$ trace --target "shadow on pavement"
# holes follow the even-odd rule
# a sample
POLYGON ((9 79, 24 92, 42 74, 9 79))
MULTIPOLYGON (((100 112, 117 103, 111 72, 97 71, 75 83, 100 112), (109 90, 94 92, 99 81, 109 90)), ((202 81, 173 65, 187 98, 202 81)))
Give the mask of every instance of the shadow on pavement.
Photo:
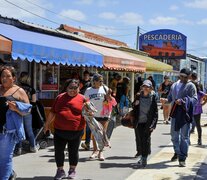
POLYGON ((113 156, 105 158, 108 160, 115 160, 118 159, 116 160, 123 159, 137 159, 135 157, 121 156, 113 156))
MULTIPOLYGON (((148 164, 145 168, 146 169, 164 169, 172 167, 178 167, 178 165, 170 165, 166 163, 170 163, 172 161, 168 160, 170 161, 164 161, 157 163, 152 164, 148 164)), ((137 168, 139 169, 140 166, 136 166, 135 164, 134 169, 138 169, 137 168)))
POLYGON ((51 176, 52 177, 46 176, 42 177, 44 176, 37 176, 39 177, 27 178, 15 178, 18 180, 51 180, 55 178, 51 176))
POLYGON ((109 168, 132 168, 132 163, 124 163, 126 164, 122 163, 100 163, 100 168, 106 169, 109 168))
POLYGON ((172 145, 162 145, 158 146, 159 148, 172 147, 174 146, 172 145))

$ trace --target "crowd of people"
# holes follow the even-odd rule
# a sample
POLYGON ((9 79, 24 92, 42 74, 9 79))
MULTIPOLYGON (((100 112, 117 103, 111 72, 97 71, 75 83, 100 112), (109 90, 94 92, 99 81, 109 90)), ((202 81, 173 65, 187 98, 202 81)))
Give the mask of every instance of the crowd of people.
MULTIPOLYGON (((171 82, 169 76, 164 76, 164 80, 157 89, 160 94, 160 100, 155 92, 157 86, 151 75, 144 81, 140 76, 135 86, 135 98, 131 104, 129 99, 130 85, 130 77, 122 77, 116 72, 108 87, 104 82, 104 77, 100 74, 96 73, 92 75, 86 70, 83 74, 82 81, 77 74, 73 74, 72 79, 67 79, 61 92, 56 98, 54 103, 47 118, 44 128, 45 133, 51 130, 51 124, 54 124, 54 138, 55 160, 57 168, 56 174, 54 179, 58 180, 67 177, 71 179, 75 178, 79 157, 79 145, 86 150, 91 150, 91 141, 92 139, 93 150, 88 159, 104 161, 103 149, 100 149, 95 134, 91 133, 91 127, 86 121, 83 114, 83 109, 88 112, 88 116, 93 117, 94 121, 99 124, 100 129, 100 133, 108 135, 107 139, 111 138, 112 133, 115 123, 112 116, 120 119, 124 118, 131 107, 133 112, 133 126, 135 135, 136 151, 135 157, 139 157, 137 165, 143 168, 147 166, 147 160, 148 156, 151 152, 151 137, 158 121, 158 100, 162 103, 164 123, 171 125, 171 137, 173 145, 174 154, 171 159, 172 162, 178 160, 180 168, 186 166, 186 160, 190 143, 190 132, 193 133, 196 126, 198 133, 198 145, 202 145, 202 130, 200 122, 202 112, 202 107, 207 101, 207 95, 203 92, 202 87, 197 80, 197 74, 191 72, 188 68, 184 68, 180 71, 179 78, 175 83, 171 82), (64 169, 65 151, 67 146, 69 166, 68 174, 67 176, 64 169), (95 109, 93 113, 89 112, 86 106, 87 102, 91 102, 95 109), (81 142, 84 133, 85 131, 85 142, 81 142)), ((12 166, 12 158, 14 153, 20 155, 22 150, 22 142, 25 138, 24 129, 30 146, 30 152, 38 152, 37 144, 33 130, 32 123, 31 106, 37 101, 35 89, 30 85, 30 78, 27 72, 22 72, 18 78, 17 78, 13 67, 3 66, 0 72, 1 81, 0 90, 0 176, 4 180, 8 180, 15 176, 12 166)))

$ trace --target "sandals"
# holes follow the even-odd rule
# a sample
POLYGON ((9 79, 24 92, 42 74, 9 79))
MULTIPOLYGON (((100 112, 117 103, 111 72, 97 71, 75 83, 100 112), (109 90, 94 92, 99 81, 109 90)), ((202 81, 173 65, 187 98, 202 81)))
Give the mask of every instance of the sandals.
POLYGON ((97 158, 98 157, 98 153, 100 152, 97 151, 93 151, 92 155, 89 157, 91 160, 97 158))

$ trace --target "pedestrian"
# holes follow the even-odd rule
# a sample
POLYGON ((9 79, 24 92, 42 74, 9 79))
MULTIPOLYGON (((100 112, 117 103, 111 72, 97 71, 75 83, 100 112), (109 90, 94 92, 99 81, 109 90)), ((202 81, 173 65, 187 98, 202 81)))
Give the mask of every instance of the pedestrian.
POLYGON ((114 128, 116 123, 116 119, 114 118, 116 118, 113 114, 112 116, 112 112, 117 104, 116 100, 115 99, 112 95, 112 90, 110 89, 108 89, 108 91, 105 96, 103 103, 103 108, 101 112, 101 115, 106 116, 108 116, 109 121, 106 132, 108 139, 110 139, 114 128))
MULTIPOLYGON (((169 76, 164 76, 164 81, 160 86, 158 89, 158 91, 161 95, 161 98, 167 98, 168 94, 169 94, 172 83, 171 82, 169 76)), ((170 103, 162 103, 162 106, 164 119, 163 123, 165 124, 169 124, 169 118, 171 106, 170 103)))
POLYGON ((129 85, 130 79, 129 77, 124 77, 122 81, 117 84, 116 99, 117 103, 119 103, 118 107, 119 111, 119 113, 122 117, 123 116, 128 112, 129 106, 129 101, 128 96, 130 87, 129 89, 129 85))
POLYGON ((115 97, 116 97, 117 85, 120 81, 121 79, 121 75, 117 73, 114 73, 113 76, 113 78, 109 85, 109 88, 113 89, 112 90, 112 96, 115 97))
POLYGON ((172 104, 173 104, 171 112, 171 138, 173 145, 174 150, 174 154, 172 158, 171 157, 171 161, 176 161, 178 158, 179 162, 179 166, 181 167, 185 167, 186 165, 186 159, 188 155, 188 151, 190 140, 190 124, 192 123, 193 113, 193 105, 196 104, 197 100, 197 94, 195 85, 190 81, 189 80, 190 75, 191 73, 189 69, 188 68, 184 68, 180 70, 179 80, 172 85, 171 88, 170 92, 167 99, 160 99, 164 102, 162 103, 168 102, 172 104))
POLYGON ((206 104, 207 102, 207 94, 206 94, 202 91, 201 90, 201 89, 198 83, 195 84, 196 87, 198 100, 196 104, 195 105, 193 113, 194 119, 195 124, 197 129, 198 135, 198 139, 197 143, 198 145, 202 145, 202 130, 200 121, 201 119, 201 115, 203 112, 202 106, 206 104))
MULTIPOLYGON (((90 75, 89 71, 85 70, 83 74, 83 80, 81 81, 82 85, 82 88, 80 89, 80 93, 84 95, 85 92, 87 88, 91 87, 91 82, 90 75)), ((91 133, 91 131, 87 123, 86 122, 85 138, 85 142, 81 143, 81 147, 86 150, 90 150, 91 133)))
MULTIPOLYGON (((35 121, 35 119, 32 119, 32 114, 30 114, 23 116, 23 118, 24 128, 29 142, 30 148, 30 152, 36 153, 37 151, 38 153, 38 147, 37 149, 35 137, 33 132, 32 121, 35 121)), ((29 75, 28 72, 22 72, 20 73, 19 82, 19 86, 24 89, 27 94, 31 104, 35 104, 36 102, 36 92, 34 88, 30 85, 31 80, 29 75)), ((22 151, 22 142, 21 142, 16 145, 14 153, 16 154, 14 155, 21 155, 22 151)))
POLYGON ((153 90, 156 91, 156 84, 153 78, 153 76, 148 76, 150 77, 146 78, 152 82, 153 90))
MULTIPOLYGON (((103 76, 97 73, 96 72, 93 76, 92 81, 92 87, 89 87, 84 94, 87 99, 92 102, 97 110, 94 115, 95 119, 103 125, 104 131, 106 131, 108 124, 109 117, 106 115, 101 114, 103 107, 103 102, 107 93, 108 89, 108 87, 107 86, 103 84, 103 76)), ((100 161, 104 161, 105 159, 102 150, 98 149, 96 142, 93 136, 92 135, 93 147, 93 152, 90 157, 90 159, 94 159, 98 157, 98 158, 100 161)))
MULTIPOLYGON (((194 83, 196 87, 198 85, 198 81, 197 80, 198 76, 196 72, 192 72, 190 76, 190 81, 194 83)), ((196 125, 196 123, 194 117, 193 119, 190 133, 192 133, 192 135, 195 131, 194 132, 196 125)), ((201 88, 200 90, 202 91, 201 88)))
POLYGON ((23 121, 22 117, 25 115, 30 113, 31 108, 28 97, 26 93, 22 88, 15 84, 16 78, 16 73, 14 67, 10 66, 2 66, 0 73, 1 82, 0 89, 0 180, 6 180, 10 179, 15 178, 16 174, 13 170, 13 163, 12 159, 13 157, 13 153, 16 143, 25 139, 25 135, 23 125, 23 121))
POLYGON ((146 79, 141 87, 141 92, 136 94, 135 100, 133 104, 134 104, 133 109, 135 113, 135 124, 134 122, 137 150, 138 152, 141 156, 140 160, 137 163, 143 167, 146 167, 147 163, 147 158, 149 154, 150 151, 151 153, 151 134, 156 127, 157 122, 158 118, 158 111, 155 92, 153 91, 153 87, 151 81, 146 79))
POLYGON ((142 77, 140 75, 137 79, 137 82, 136 82, 134 90, 135 94, 139 92, 143 83, 142 77))
POLYGON ((76 167, 78 163, 79 155, 78 151, 85 125, 85 120, 82 114, 82 110, 84 106, 85 100, 84 96, 79 93, 79 81, 75 79, 71 79, 67 81, 66 92, 61 93, 57 96, 49 114, 46 122, 44 131, 45 133, 49 130, 50 124, 54 121, 54 141, 55 155, 55 159, 57 170, 54 180, 59 180, 66 177, 64 169, 64 162, 65 158, 64 151, 67 144, 67 148, 69 156, 69 163, 70 167, 68 173, 68 178, 71 179, 75 178, 76 174, 76 167))

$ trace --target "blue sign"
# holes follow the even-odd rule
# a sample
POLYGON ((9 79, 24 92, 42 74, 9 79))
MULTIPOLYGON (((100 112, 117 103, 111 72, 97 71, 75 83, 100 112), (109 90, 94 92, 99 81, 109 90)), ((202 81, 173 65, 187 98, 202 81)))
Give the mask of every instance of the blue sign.
POLYGON ((151 57, 158 58, 163 59, 161 58, 168 59, 185 59, 186 57, 186 43, 187 37, 181 33, 178 32, 173 30, 165 29, 161 29, 159 30, 151 31, 141 35, 139 38, 139 49, 148 53, 151 57))

